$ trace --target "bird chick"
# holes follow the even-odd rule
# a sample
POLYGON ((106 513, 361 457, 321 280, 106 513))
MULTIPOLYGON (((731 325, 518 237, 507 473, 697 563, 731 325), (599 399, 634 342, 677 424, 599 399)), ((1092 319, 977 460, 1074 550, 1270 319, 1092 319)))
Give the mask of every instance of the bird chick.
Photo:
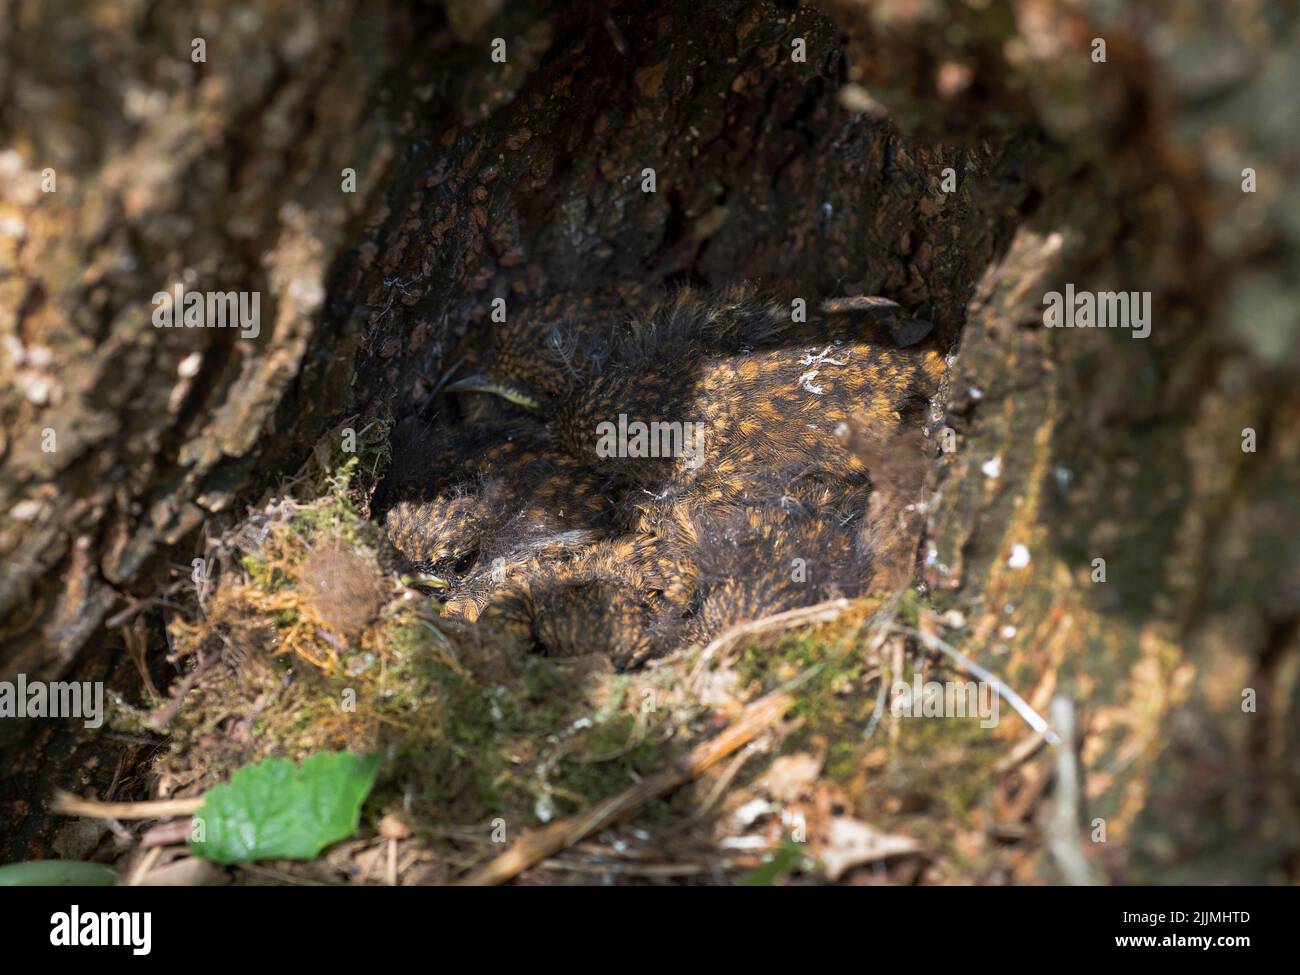
POLYGON ((735 625, 834 598, 859 596, 870 583, 872 572, 871 550, 860 536, 829 511, 788 511, 774 505, 736 510, 702 511, 696 516, 699 541, 696 557, 701 588, 700 605, 692 630, 698 640, 708 640, 735 625))
POLYGON ((446 585, 481 565, 487 565, 517 550, 542 549, 558 537, 573 546, 602 538, 611 524, 612 508, 606 496, 602 477, 564 452, 555 449, 542 430, 510 426, 513 436, 487 448, 477 448, 477 433, 464 437, 464 447, 453 438, 446 446, 446 455, 460 459, 442 464, 453 473, 428 487, 429 497, 410 497, 392 504, 386 515, 387 534, 395 549, 433 585, 446 585), (475 448, 469 458, 462 457, 465 447, 475 448))
POLYGON ((618 670, 632 669, 688 640, 704 642, 733 626, 779 612, 864 592, 871 579, 871 553, 851 527, 830 512, 787 511, 775 506, 689 510, 690 529, 675 539, 628 537, 603 542, 567 560, 519 565, 511 578, 490 594, 477 618, 493 640, 517 655, 534 652, 550 656, 606 655, 618 670))
POLYGON ((477 494, 456 494, 424 503, 399 502, 386 513, 386 529, 389 540, 413 568, 433 581, 441 581, 466 572, 477 557, 483 528, 492 519, 492 508, 485 498, 477 494))
POLYGON ((549 423, 556 443, 582 462, 607 473, 624 490, 642 490, 658 495, 700 485, 709 500, 743 496, 746 483, 770 465, 820 467, 838 476, 865 480, 865 466, 845 446, 840 432, 854 416, 879 426, 907 422, 936 390, 943 360, 935 350, 902 350, 880 340, 882 329, 870 314, 848 313, 897 307, 877 298, 798 322, 791 321, 790 306, 739 285, 712 293, 685 289, 604 337, 603 358, 585 352, 580 370, 565 370, 545 356, 534 356, 523 369, 512 339, 486 359, 480 376, 448 388, 490 390, 531 408, 549 423), (631 421, 649 434, 642 443, 631 442, 610 454, 603 432, 631 421))
POLYGON ((915 419, 936 388, 937 354, 919 355, 857 343, 833 342, 824 346, 749 352, 715 358, 693 371, 644 370, 608 373, 568 398, 552 420, 555 439, 570 453, 628 487, 657 495, 694 490, 704 502, 742 498, 751 484, 773 467, 822 471, 823 476, 865 485, 869 473, 859 454, 847 448, 843 434, 852 422, 889 432, 915 419), (635 418, 649 434, 643 447, 631 442, 625 452, 604 450, 599 432, 612 429, 619 417, 635 418))
POLYGON ((477 617, 478 624, 512 655, 533 652, 559 657, 604 654, 621 670, 637 666, 660 650, 651 627, 653 593, 633 561, 620 560, 614 551, 590 551, 564 561, 538 560, 516 572, 508 581, 493 592, 477 617))
POLYGON ((766 348, 795 347, 855 338, 881 348, 914 344, 931 331, 930 323, 905 316, 895 302, 876 297, 827 300, 810 320, 797 321, 793 303, 765 295, 749 284, 737 284, 714 290, 686 287, 656 301, 653 290, 626 285, 592 293, 570 292, 524 305, 502 329, 495 331, 473 374, 448 385, 448 392, 488 392, 544 415, 553 411, 558 401, 591 380, 610 372, 658 369, 676 373, 715 356, 766 348))
MULTIPOLYGON (((792 608, 865 591, 878 565, 875 535, 894 524, 919 481, 913 474, 885 506, 870 503, 896 466, 886 463, 899 429, 913 431, 943 372, 943 359, 935 349, 901 347, 922 338, 928 327, 877 298, 828 303, 807 322, 792 322, 789 305, 742 286, 708 293, 688 288, 654 305, 561 299, 526 310, 499 332, 476 374, 448 388, 460 394, 490 394, 533 417, 521 428, 484 424, 464 442, 474 453, 426 499, 402 500, 389 513, 389 535, 411 558, 449 571, 446 615, 478 626, 515 651, 570 655, 604 652, 625 669, 691 639, 708 639, 730 626, 792 608), (624 416, 648 424, 698 423, 703 439, 701 452, 600 452, 598 429, 624 416), (493 443, 491 437, 512 429, 508 442, 493 443)), ((898 566, 908 561, 908 533, 896 531, 888 545, 898 566)), ((923 473, 924 451, 904 466, 923 473)))
POLYGON ((541 299, 528 301, 509 311, 507 320, 493 332, 480 353, 481 335, 470 333, 463 358, 471 363, 471 373, 448 386, 448 391, 464 394, 473 405, 471 420, 480 421, 486 416, 485 401, 503 401, 535 414, 569 389, 585 381, 602 362, 610 348, 618 342, 630 319, 651 307, 650 290, 627 284, 594 291, 567 291, 541 299))

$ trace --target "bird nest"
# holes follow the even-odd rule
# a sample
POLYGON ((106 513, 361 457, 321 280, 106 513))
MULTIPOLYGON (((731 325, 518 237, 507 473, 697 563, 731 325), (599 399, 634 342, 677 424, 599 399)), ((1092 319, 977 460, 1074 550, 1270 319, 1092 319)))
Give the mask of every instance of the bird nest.
MULTIPOLYGON (((355 308, 330 314, 329 341, 356 346, 348 415, 318 435, 309 465, 207 545, 196 613, 171 617, 169 645, 188 675, 172 703, 134 720, 171 738, 155 765, 161 795, 195 795, 248 760, 343 748, 385 756, 363 833, 314 864, 270 867, 277 879, 417 881, 610 878, 632 882, 804 879, 917 882, 1037 879, 1043 832, 1029 832, 1051 777, 1031 760, 1070 723, 1042 718, 1070 645, 1091 622, 1048 543, 1046 475, 1083 435, 1052 439, 1071 392, 1047 392, 1048 356, 1016 332, 1071 253, 1062 236, 1025 225, 1035 206, 1054 214, 1085 195, 1053 169, 1032 124, 958 147, 896 130, 849 81, 838 28, 818 12, 794 13, 816 63, 790 61, 785 20, 744 15, 718 26, 736 56, 708 57, 698 41, 652 40, 634 75, 578 42, 554 52, 490 120, 450 135, 412 133, 412 167, 395 177, 387 215, 334 282, 355 308), (909 721, 935 703, 966 720, 909 721), (1018 634, 1016 607, 1028 604, 1034 624, 1018 634)), ((1127 755, 1150 737, 1155 714, 1111 697, 1097 705, 1127 755)), ((1159 641, 1123 641, 1119 669, 1169 683, 1159 641)))
MULTIPOLYGON (((939 453, 946 354, 922 324, 887 302, 823 302, 802 322, 798 302, 747 286, 720 290, 622 288, 597 303, 523 305, 516 318, 488 333, 470 331, 453 374, 430 403, 392 426, 347 419, 321 439, 310 463, 279 497, 211 543, 205 559, 224 570, 203 598, 199 622, 172 621, 171 646, 193 669, 185 705, 163 714, 172 750, 156 763, 164 794, 196 794, 253 759, 343 749, 386 754, 374 806, 402 823, 406 880, 502 880, 529 866, 637 878, 699 879, 702 851, 723 875, 844 873, 867 866, 902 882, 943 875, 967 825, 915 816, 930 801, 968 814, 988 787, 1003 747, 975 722, 925 722, 906 734, 896 715, 895 688, 939 674, 992 678, 937 637, 922 578, 926 477, 939 453), (626 435, 628 415, 701 417, 705 448, 696 457, 599 451, 598 417, 624 415, 613 429, 626 435), (493 835, 524 834, 503 861, 493 835)), ((379 837, 339 847, 322 863, 282 868, 284 876, 369 877, 379 837)), ((993 681, 1019 707, 1041 743, 1044 722, 1011 688, 993 681)), ((158 713, 138 718, 160 731, 158 713)))

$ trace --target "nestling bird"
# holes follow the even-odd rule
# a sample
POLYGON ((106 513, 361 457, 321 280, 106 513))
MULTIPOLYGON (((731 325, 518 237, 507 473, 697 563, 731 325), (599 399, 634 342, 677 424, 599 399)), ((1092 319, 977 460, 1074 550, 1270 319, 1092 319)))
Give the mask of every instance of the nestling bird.
POLYGON ((497 540, 497 544, 511 546, 464 577, 445 601, 457 612, 473 618, 483 609, 495 591, 506 588, 522 579, 541 577, 544 572, 561 573, 569 577, 620 574, 635 582, 638 589, 677 606, 685 606, 694 594, 695 574, 687 554, 695 545, 694 526, 689 506, 682 504, 669 507, 657 504, 627 508, 635 522, 595 538, 591 533, 567 532, 518 542, 512 535, 497 540))
POLYGON ((480 580, 469 580, 473 593, 450 605, 452 614, 479 623, 499 647, 515 655, 536 651, 551 656, 576 656, 602 652, 623 670, 635 666, 663 648, 654 638, 655 593, 638 569, 635 545, 623 543, 610 550, 602 543, 570 558, 525 560, 512 564, 504 575, 485 588, 480 580))
MULTIPOLYGON (((400 501, 388 511, 389 536, 411 561, 440 573, 450 588, 444 611, 496 634, 503 645, 557 655, 605 652, 622 668, 747 620, 866 589, 877 565, 877 540, 920 484, 881 493, 877 480, 897 469, 861 444, 913 444, 898 431, 921 429, 924 406, 937 389, 944 360, 935 348, 900 348, 923 337, 930 327, 879 298, 829 301, 806 322, 793 320, 790 306, 743 286, 710 292, 687 289, 654 304, 633 288, 607 300, 566 299, 522 309, 498 332, 475 374, 447 387, 458 394, 493 394, 516 411, 509 424, 475 424, 445 443, 434 466, 444 471, 420 498, 400 501), (601 450, 601 429, 630 419, 658 432, 691 429, 703 438, 698 450, 644 449, 685 444, 670 438, 620 441, 615 451, 601 450)), ((889 559, 907 565, 907 539, 890 538, 889 559)))
MULTIPOLYGON (((611 475, 624 487, 661 493, 695 488, 704 500, 744 497, 747 483, 765 468, 802 465, 865 482, 865 466, 844 444, 841 432, 851 420, 889 431, 915 416, 936 390, 944 362, 936 350, 905 351, 879 342, 882 327, 855 305, 849 312, 816 315, 808 322, 792 322, 790 305, 761 297, 750 288, 737 287, 710 294, 686 288, 626 329, 608 334, 602 357, 586 351, 576 357, 584 366, 576 369, 545 353, 530 358, 525 369, 512 351, 519 329, 508 332, 478 374, 448 386, 450 390, 493 391, 533 410, 549 422, 556 442, 581 462, 611 475), (698 424, 691 433, 701 438, 702 457, 679 449, 674 456, 600 456, 601 424, 616 424, 620 417, 665 431, 671 424, 698 424)), ((574 333, 573 344, 580 349, 586 339, 574 333)))
POLYGON ((792 511, 772 504, 721 513, 705 511, 698 517, 700 593, 700 607, 693 629, 698 639, 705 641, 738 624, 838 597, 852 597, 863 593, 870 582, 872 571, 870 543, 856 529, 861 519, 847 524, 829 510, 792 511), (736 566, 747 568, 737 573, 736 566))
POLYGON ((481 334, 472 333, 463 357, 479 370, 455 383, 450 390, 464 394, 469 404, 467 419, 474 423, 501 416, 489 407, 504 402, 531 412, 538 411, 543 401, 561 395, 572 383, 580 382, 596 368, 632 318, 651 309, 653 300, 649 290, 631 284, 591 291, 565 291, 546 298, 507 305, 507 318, 484 345, 481 334))
POLYGON ((621 669, 631 668, 688 640, 705 642, 734 625, 782 611, 863 592, 871 579, 870 551, 862 537, 832 512, 788 510, 776 502, 758 507, 683 508, 670 517, 678 530, 669 537, 625 537, 602 542, 568 559, 518 564, 472 611, 482 623, 516 654, 535 650, 554 657, 604 653, 621 669))
POLYGON ((425 581, 439 586, 522 547, 575 546, 604 537, 611 526, 612 510, 600 476, 565 453, 551 448, 543 428, 515 423, 494 428, 499 440, 490 446, 480 446, 482 431, 472 426, 466 432, 428 444, 429 453, 438 458, 424 492, 414 492, 409 484, 391 491, 402 498, 387 508, 386 523, 389 540, 414 568, 425 575, 425 581))

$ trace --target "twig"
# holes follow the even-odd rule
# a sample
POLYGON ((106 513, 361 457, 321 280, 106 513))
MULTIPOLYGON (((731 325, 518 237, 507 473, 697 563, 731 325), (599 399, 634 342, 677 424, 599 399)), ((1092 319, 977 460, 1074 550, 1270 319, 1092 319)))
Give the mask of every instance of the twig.
POLYGON ((740 770, 751 756, 761 750, 760 743, 754 741, 736 754, 719 775, 705 798, 685 820, 675 825, 665 827, 662 831, 661 836, 674 836, 692 829, 705 820, 740 770))
POLYGON ((701 804, 688 820, 688 825, 693 825, 704 820, 712 809, 714 805, 722 796, 748 759, 762 747, 757 743, 752 742, 738 753, 724 770, 701 804))
POLYGON ((884 714, 887 695, 886 682, 886 672, 882 666, 880 670, 877 697, 871 717, 863 734, 864 741, 870 739, 884 714))
POLYGON ((178 819, 171 822, 161 823, 148 829, 142 836, 139 843, 141 848, 149 848, 157 846, 166 846, 185 842, 189 839, 192 832, 192 819, 178 819))
POLYGON ((714 738, 699 745, 669 766, 578 815, 565 818, 524 836, 502 854, 457 883, 466 885, 485 885, 502 883, 597 831, 632 815, 650 800, 678 788, 751 741, 768 726, 780 718, 795 700, 790 693, 778 691, 764 697, 747 707, 738 720, 714 738))
POLYGON ((201 675, 205 672, 215 656, 199 660, 193 670, 183 678, 172 692, 167 704, 155 710, 150 716, 149 723, 154 730, 161 732, 169 725, 179 709, 184 698, 193 687, 201 675))
POLYGON ((152 870, 162 853, 162 847, 155 847, 148 850, 131 873, 126 885, 132 887, 140 885, 147 874, 152 870))
POLYGON ((125 844, 129 844, 131 839, 131 834, 121 822, 115 819, 109 818, 104 819, 105 824, 118 840, 125 844))
POLYGON ((106 628, 116 628, 133 619, 140 613, 156 606, 164 606, 179 611, 183 611, 183 606, 158 596, 143 598, 134 597, 128 594, 119 594, 128 600, 129 605, 106 620, 103 625, 106 628))
POLYGON ((139 673, 146 690, 152 700, 159 700, 162 696, 153 681, 147 662, 148 641, 143 618, 136 617, 124 627, 123 638, 128 655, 139 673))
POLYGON ((890 623, 889 627, 895 631, 915 637, 929 648, 944 654, 976 678, 989 684, 996 693, 1009 704, 1036 732, 1040 733, 1049 744, 1056 746, 1060 744, 1060 737, 1041 716, 1011 688, 992 673, 968 658, 942 639, 913 628, 890 623))
MULTIPOLYGON (((709 865, 687 863, 634 864, 616 862, 604 863, 593 863, 556 859, 552 859, 539 864, 539 868, 557 872, 566 872, 637 877, 664 878, 683 876, 696 876, 708 873, 710 869, 709 865)), ((727 870, 735 865, 730 860, 721 865, 727 870)))
POLYGON ((1016 768, 1030 757, 1044 744, 1045 736, 1041 733, 1035 733, 1019 743, 1006 755, 995 764, 994 769, 996 774, 1003 774, 1016 768))
POLYGON ((106 797, 111 800, 115 794, 121 779, 126 760, 127 752, 124 750, 119 753, 119 757, 112 781, 105 793, 106 797))
POLYGON ((91 818, 128 820, 161 819, 194 815, 203 804, 203 797, 133 802, 107 802, 85 799, 63 791, 56 791, 51 810, 58 814, 91 818))
POLYGON ((1082 848, 1079 830, 1079 814, 1080 793, 1075 748, 1075 716, 1072 702, 1067 697, 1059 696, 1052 700, 1051 711, 1053 720, 1061 730, 1064 746, 1057 751, 1056 793, 1053 814, 1047 826, 1049 848, 1067 883, 1077 886, 1091 886, 1097 883, 1095 874, 1082 848))

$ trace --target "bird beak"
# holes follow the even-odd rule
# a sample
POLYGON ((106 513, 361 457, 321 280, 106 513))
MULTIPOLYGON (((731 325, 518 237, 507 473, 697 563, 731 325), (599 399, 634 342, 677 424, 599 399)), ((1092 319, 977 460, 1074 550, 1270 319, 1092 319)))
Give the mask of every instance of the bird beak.
POLYGON ((451 581, 441 577, 425 573, 415 573, 411 574, 403 574, 400 582, 409 587, 420 586, 438 589, 449 588, 453 585, 451 581))
POLYGON ((494 382, 483 373, 476 373, 448 385, 445 389, 450 392, 477 392, 495 395, 531 411, 537 411, 540 407, 539 401, 515 388, 494 382))

